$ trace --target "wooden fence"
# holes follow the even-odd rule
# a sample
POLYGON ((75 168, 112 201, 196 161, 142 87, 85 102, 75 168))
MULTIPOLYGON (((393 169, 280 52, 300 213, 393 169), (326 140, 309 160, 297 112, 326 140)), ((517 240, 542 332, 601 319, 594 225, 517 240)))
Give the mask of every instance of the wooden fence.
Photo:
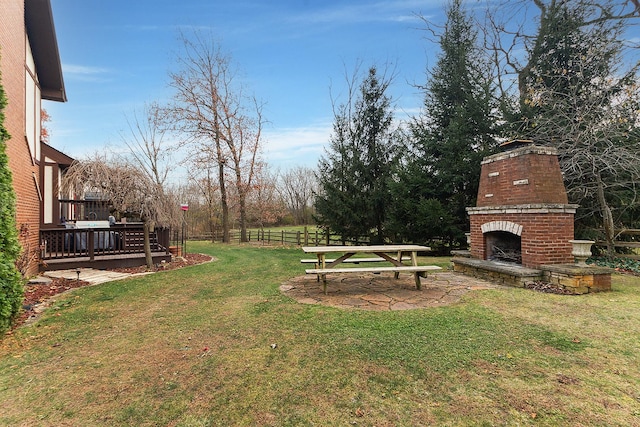
MULTIPOLYGON (((309 232, 305 227, 305 231, 265 230, 247 230, 247 240, 250 242, 259 242, 264 244, 290 246, 311 246, 334 245, 365 245, 369 243, 368 237, 355 240, 344 240, 339 236, 316 230, 309 232)), ((240 231, 234 230, 230 232, 230 240, 233 242, 241 242, 241 236, 240 231)), ((203 234, 195 236, 189 236, 189 240, 212 240, 211 234, 203 234)), ((213 241, 222 241, 222 232, 216 232, 213 237, 213 241)))
MULTIPOLYGON (((616 249, 622 249, 621 251, 617 251, 617 256, 635 259, 640 259, 640 254, 638 254, 638 248, 640 248, 640 229, 623 229, 615 231, 617 238, 622 240, 615 240, 614 243, 616 249)), ((607 246, 606 241, 600 240, 596 240, 595 246, 603 252, 606 252, 607 246)))
MULTIPOLYGON (((343 240, 341 236, 327 233, 327 232, 316 230, 309 232, 305 227, 305 231, 263 230, 247 230, 247 238, 249 242, 258 242, 271 245, 310 246, 333 245, 364 245, 369 244, 368 238, 364 237, 357 240, 343 240)), ((636 259, 640 259, 640 254, 638 250, 640 247, 640 229, 626 229, 617 231, 617 236, 623 237, 623 240, 616 240, 615 243, 616 248, 627 249, 620 251, 619 256, 636 259)), ((211 234, 203 234, 195 236, 189 236, 189 240, 212 240, 211 234)), ((233 242, 240 242, 240 233, 237 229, 230 232, 230 240, 233 242)), ((602 251, 606 251, 606 242, 598 239, 594 245, 602 251)), ((216 232, 213 241, 222 241, 222 232, 216 232)))

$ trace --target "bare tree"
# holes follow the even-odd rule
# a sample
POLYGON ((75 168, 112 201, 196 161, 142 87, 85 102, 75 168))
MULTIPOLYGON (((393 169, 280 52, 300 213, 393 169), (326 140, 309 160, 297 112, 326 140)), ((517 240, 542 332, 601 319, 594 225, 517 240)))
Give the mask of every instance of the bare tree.
POLYGON ((299 166, 291 169, 281 174, 279 181, 279 191, 290 212, 291 212, 297 225, 308 224, 311 222, 312 214, 313 196, 317 186, 314 170, 306 167, 299 166))
POLYGON ((277 188, 277 179, 276 175, 270 171, 266 164, 258 163, 256 170, 256 176, 250 196, 247 201, 247 208, 249 219, 252 223, 257 225, 262 229, 265 225, 276 224, 286 213, 286 208, 277 188))
MULTIPOLYGON (((501 100, 505 100, 516 89, 518 95, 516 99, 522 104, 528 95, 528 82, 534 69, 540 61, 540 55, 544 55, 549 50, 544 46, 546 35, 559 29, 557 15, 564 8, 570 7, 583 10, 587 18, 579 25, 585 28, 605 22, 616 23, 630 22, 640 18, 640 10, 635 1, 625 0, 502 0, 497 2, 487 1, 486 18, 484 23, 481 27, 485 36, 485 46, 492 54, 496 69, 495 76, 502 94, 501 100)), ((630 37, 624 42, 629 50, 638 50, 638 42, 630 37)))
POLYGON ((207 229, 211 234, 212 242, 215 241, 216 229, 219 222, 220 212, 220 188, 217 180, 215 176, 216 172, 211 162, 203 161, 191 170, 190 175, 190 180, 195 183, 204 213, 206 217, 207 229))
POLYGON ((226 141, 232 163, 231 168, 234 174, 236 191, 238 196, 239 210, 239 218, 242 242, 247 242, 247 196, 251 192, 256 174, 260 151, 260 147, 262 139, 261 134, 264 122, 262 116, 262 107, 255 99, 250 98, 254 107, 253 116, 241 115, 233 121, 228 121, 228 137, 226 141))
MULTIPOLYGON (((570 90, 556 90, 553 86, 537 91, 536 96, 531 102, 539 106, 548 108, 553 112, 537 116, 534 137, 558 148, 563 173, 570 199, 582 206, 583 215, 587 220, 598 214, 610 255, 614 255, 615 226, 622 227, 626 211, 638 207, 640 172, 640 124, 637 119, 637 113, 640 109, 640 88, 635 84, 627 85, 618 77, 593 79, 587 91, 583 86, 569 86, 570 90)), ((568 74, 557 79, 570 79, 572 75, 568 74)), ((584 57, 585 63, 593 58, 584 57)))
POLYGON ((182 36, 183 52, 178 58, 179 70, 170 74, 171 84, 175 91, 174 104, 171 109, 179 130, 190 136, 189 142, 193 152, 199 154, 199 159, 206 158, 215 162, 218 169, 218 180, 222 210, 223 242, 229 242, 229 207, 226 170, 231 170, 240 205, 240 224, 243 241, 246 241, 246 198, 251 186, 255 171, 255 165, 259 158, 264 120, 262 116, 262 105, 252 97, 245 95, 243 85, 239 82, 230 57, 222 52, 219 44, 199 33, 195 33, 192 40, 182 36))
MULTIPOLYGON (((121 152, 117 153, 122 160, 145 175, 152 186, 150 193, 154 195, 158 207, 162 206, 162 210, 155 214, 155 218, 161 220, 164 226, 178 227, 183 219, 178 208, 180 202, 179 193, 172 191, 168 183, 170 172, 175 169, 178 162, 175 156, 176 145, 170 138, 170 132, 165 115, 166 109, 161 108, 157 103, 152 103, 145 106, 141 113, 134 112, 132 118, 127 120, 130 132, 121 134, 122 141, 129 148, 128 152, 121 152)), ((147 255, 147 264, 151 263, 150 251, 147 255)), ((145 241, 145 246, 149 243, 145 241)))
POLYGON ((147 174, 150 180, 160 187, 164 186, 171 170, 178 164, 172 159, 175 147, 168 139, 169 128, 163 115, 164 111, 156 102, 145 106, 141 113, 133 111, 133 118, 127 120, 129 132, 121 135, 122 142, 129 148, 128 153, 120 153, 129 161, 139 167, 141 171, 147 174))

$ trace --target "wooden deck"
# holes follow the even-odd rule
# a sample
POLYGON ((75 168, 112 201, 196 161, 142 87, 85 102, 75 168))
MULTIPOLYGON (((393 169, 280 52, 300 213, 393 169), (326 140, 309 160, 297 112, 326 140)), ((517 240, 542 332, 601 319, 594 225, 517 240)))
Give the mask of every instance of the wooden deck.
MULTIPOLYGON (((65 258, 49 259, 41 261, 40 271, 61 270, 79 268, 86 268, 105 269, 134 267, 146 264, 145 253, 133 253, 131 254, 101 255, 94 256, 92 260, 89 256, 82 256, 70 258, 65 258)), ((157 265, 163 261, 167 262, 171 262, 171 254, 170 255, 163 251, 159 252, 152 252, 153 263, 157 265)))
MULTIPOLYGON (((82 229, 53 229, 41 230, 40 235, 41 244, 40 261, 40 271, 82 268, 93 268, 100 269, 133 267, 147 264, 144 252, 144 233, 141 225, 128 225, 124 227, 82 229)), ((170 262, 171 256, 168 250, 169 242, 169 230, 156 230, 150 237, 152 256, 154 265, 163 261, 170 262)))

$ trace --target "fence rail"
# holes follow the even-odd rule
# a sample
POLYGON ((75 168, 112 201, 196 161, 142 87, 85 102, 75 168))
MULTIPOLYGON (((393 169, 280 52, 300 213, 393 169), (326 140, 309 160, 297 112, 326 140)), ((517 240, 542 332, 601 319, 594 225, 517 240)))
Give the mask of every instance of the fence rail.
MULTIPOLYGON (((627 249, 622 251, 617 251, 616 256, 634 259, 640 259, 640 255, 637 250, 640 246, 640 229, 623 229, 615 231, 618 238, 626 236, 627 240, 615 240, 614 245, 616 249, 627 249)), ((595 246, 606 250, 607 246, 607 242, 602 240, 596 240, 595 246)))
MULTIPOLYGON (((369 243, 368 238, 362 238, 355 240, 343 240, 340 236, 317 230, 311 232, 306 229, 304 231, 266 230, 247 230, 247 240, 250 242, 260 242, 266 244, 276 244, 298 246, 348 245, 365 245, 369 243)), ((222 232, 215 232, 213 238, 211 233, 193 236, 189 236, 189 240, 206 240, 223 241, 222 232)), ((234 230, 230 232, 230 242, 241 242, 241 235, 240 231, 234 230)))
MULTIPOLYGON (((92 261, 95 256, 144 253, 144 230, 142 225, 128 226, 121 227, 80 229, 46 229, 40 231, 40 259, 45 260, 66 258, 89 257, 92 261)), ((168 229, 157 229, 150 233, 151 251, 167 251, 170 233, 168 229)))

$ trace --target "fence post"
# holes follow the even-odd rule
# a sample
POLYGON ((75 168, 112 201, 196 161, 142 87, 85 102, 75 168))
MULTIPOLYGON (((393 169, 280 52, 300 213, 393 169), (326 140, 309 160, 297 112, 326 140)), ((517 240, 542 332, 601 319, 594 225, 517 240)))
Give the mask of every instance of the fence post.
POLYGON ((308 239, 309 235, 308 234, 308 229, 306 225, 304 228, 304 245, 307 246, 308 246, 308 239))
POLYGON ((300 246, 301 242, 301 232, 299 231, 297 231, 297 245, 300 246))
POLYGON ((330 244, 330 236, 328 228, 326 231, 326 245, 329 246, 330 244))
POLYGON ((268 230, 268 239, 267 243, 270 244, 271 242, 271 230, 268 230))

